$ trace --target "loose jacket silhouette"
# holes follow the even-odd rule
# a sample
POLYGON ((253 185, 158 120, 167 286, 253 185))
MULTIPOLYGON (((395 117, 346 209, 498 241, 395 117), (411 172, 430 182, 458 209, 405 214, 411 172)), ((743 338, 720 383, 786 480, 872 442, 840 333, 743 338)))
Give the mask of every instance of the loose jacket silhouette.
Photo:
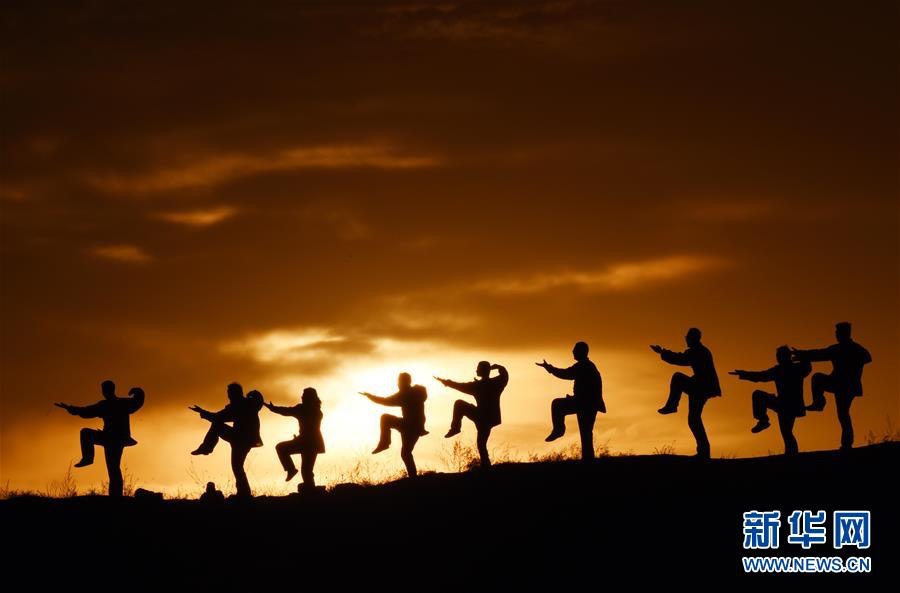
POLYGON ((701 331, 696 328, 690 328, 685 337, 687 348, 684 352, 671 351, 658 345, 651 346, 652 350, 660 355, 662 360, 672 365, 692 367, 693 375, 689 376, 680 372, 673 373, 670 383, 670 389, 666 404, 657 411, 661 414, 676 413, 682 394, 687 394, 689 404, 688 425, 697 442, 697 458, 708 459, 710 455, 710 443, 702 419, 702 411, 709 398, 721 396, 721 388, 711 352, 701 341, 701 331))
POLYGON ((544 361, 536 364, 558 379, 573 381, 573 394, 554 399, 551 404, 552 431, 544 441, 552 442, 565 434, 565 416, 575 414, 577 419, 581 442, 583 460, 594 459, 593 432, 597 412, 607 412, 602 391, 602 378, 594 363, 588 358, 589 346, 584 342, 577 342, 573 348, 572 353, 576 363, 567 368, 558 368, 544 361))
POLYGON ((785 454, 796 454, 799 449, 793 430, 795 419, 806 415, 803 389, 805 378, 811 373, 811 365, 805 361, 793 361, 791 352, 787 346, 782 346, 776 350, 777 365, 762 371, 735 370, 732 374, 737 375, 739 379, 754 382, 775 382, 776 395, 762 390, 755 390, 752 395, 752 412, 757 424, 750 430, 756 434, 770 426, 767 410, 774 410, 778 417, 780 430, 785 446, 785 454))
POLYGON ((470 382, 460 382, 434 377, 445 386, 474 397, 475 405, 460 399, 454 402, 451 426, 444 438, 450 438, 461 432, 462 418, 469 418, 476 426, 477 434, 476 441, 482 467, 487 467, 491 465, 487 444, 492 429, 501 424, 501 415, 500 398, 509 381, 509 374, 503 365, 493 365, 486 361, 480 361, 476 368, 477 379, 470 382), (489 376, 495 368, 499 374, 494 377, 489 376))
POLYGON ((101 430, 83 428, 80 433, 81 459, 74 467, 83 467, 93 464, 96 445, 103 446, 109 479, 108 495, 114 497, 122 496, 124 484, 121 469, 121 459, 124 447, 134 446, 138 442, 131 436, 130 415, 136 412, 143 406, 145 399, 144 391, 137 386, 129 391, 130 397, 118 397, 115 393, 115 384, 111 381, 104 381, 101 385, 101 391, 104 399, 88 406, 74 406, 62 403, 55 404, 71 414, 85 419, 100 418, 103 422, 101 430))
POLYGON ((196 455, 208 455, 213 452, 220 439, 230 443, 231 447, 231 464, 235 479, 237 495, 241 497, 248 497, 252 496, 249 482, 244 467, 245 460, 252 448, 261 447, 263 443, 260 434, 260 424, 258 414, 263 404, 262 394, 254 390, 244 396, 242 387, 234 382, 227 387, 229 402, 221 411, 211 412, 197 406, 190 407, 204 419, 210 422, 210 426, 201 445, 191 454, 196 455))
POLYGON ((276 451, 279 459, 287 474, 286 481, 290 481, 297 473, 297 469, 291 458, 291 454, 301 454, 301 476, 306 487, 315 487, 313 470, 317 456, 325 452, 325 446, 321 428, 323 416, 321 409, 321 402, 315 389, 310 387, 303 390, 301 403, 288 407, 277 406, 270 403, 264 405, 271 411, 283 416, 295 418, 298 422, 299 432, 292 440, 281 442, 276 445, 276 451))
POLYGON ((376 454, 389 448, 391 443, 391 430, 397 430, 401 436, 401 458, 405 464, 409 477, 417 476, 417 471, 412 452, 415 445, 420 437, 429 434, 425 427, 425 402, 427 398, 427 392, 424 386, 412 384, 411 376, 407 373, 401 373, 398 377, 398 391, 390 396, 382 397, 366 392, 360 392, 371 401, 381 405, 401 408, 402 417, 386 414, 382 415, 380 421, 380 438, 378 444, 372 453, 376 454))
POLYGON ((823 349, 801 350, 797 349, 791 350, 796 358, 812 362, 832 362, 832 374, 817 373, 812 376, 812 403, 807 409, 811 411, 822 411, 826 405, 825 392, 834 393, 838 419, 841 427, 841 449, 852 449, 854 438, 850 409, 853 399, 863 395, 862 377, 864 366, 872 361, 871 354, 862 346, 851 339, 851 323, 842 322, 835 325, 835 334, 837 343, 823 349))

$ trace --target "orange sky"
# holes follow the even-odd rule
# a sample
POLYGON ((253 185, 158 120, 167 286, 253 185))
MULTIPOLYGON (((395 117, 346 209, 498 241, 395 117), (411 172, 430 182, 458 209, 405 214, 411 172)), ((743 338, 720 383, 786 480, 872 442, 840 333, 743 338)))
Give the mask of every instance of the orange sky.
MULTIPOLYGON (((323 481, 345 480, 360 459, 372 475, 399 471, 398 451, 367 456, 377 437, 378 408, 354 394, 361 389, 387 394, 402 369, 429 388, 428 437, 419 444, 423 469, 447 469, 440 456, 454 394, 430 380, 432 373, 467 381, 482 358, 508 365, 512 378, 503 400, 504 420, 491 442, 516 457, 545 452, 550 399, 570 389, 531 364, 543 358, 563 366, 575 340, 586 339, 604 377, 609 414, 599 419, 596 435, 614 451, 650 452, 669 443, 685 454, 693 447, 685 416, 658 417, 672 370, 646 348, 652 342, 679 349, 686 327, 701 327, 723 378, 724 397, 712 401, 705 414, 716 457, 781 451, 777 430, 751 436, 750 385, 724 375, 731 368, 766 368, 780 343, 812 348, 832 343, 834 322, 847 319, 874 358, 865 375, 866 395, 853 406, 858 441, 900 419, 898 396, 898 124, 897 15, 894 3, 670 3, 552 1, 531 3, 395 2, 266 3, 268 7, 97 2, 82 6, 5 5, 2 16, 0 183, 0 475, 12 487, 41 489, 77 458, 78 429, 89 424, 52 407, 51 402, 92 403, 104 378, 147 390, 147 404, 132 421, 138 445, 124 459, 140 485, 195 494, 197 481, 227 482, 225 452, 198 461, 188 455, 206 428, 186 406, 223 406, 225 385, 235 379, 282 405, 295 400, 304 386, 316 386, 324 402, 326 446, 317 472, 323 481)), ((293 435, 294 423, 263 411, 264 448, 250 454, 250 481, 273 492, 286 491, 272 445, 293 435)), ((832 404, 824 413, 800 420, 796 431, 802 449, 837 447, 838 429, 832 404)), ((75 474, 84 489, 104 479, 100 464, 75 474)), ((461 443, 473 445, 473 429, 465 425, 461 443)))

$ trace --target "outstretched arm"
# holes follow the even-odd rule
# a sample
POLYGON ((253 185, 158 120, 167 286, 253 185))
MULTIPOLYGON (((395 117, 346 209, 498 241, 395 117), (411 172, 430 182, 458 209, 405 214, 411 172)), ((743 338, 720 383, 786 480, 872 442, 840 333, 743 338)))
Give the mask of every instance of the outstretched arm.
POLYGON ((377 396, 367 392, 360 392, 360 394, 366 397, 374 403, 386 406, 400 406, 401 404, 399 392, 390 396, 384 397, 377 396))
POLYGON ((444 379, 436 376, 433 378, 445 386, 453 389, 465 394, 474 395, 474 387, 472 383, 464 383, 453 381, 454 380, 444 379))
POLYGON ((545 369, 550 374, 558 378, 566 380, 575 380, 575 374, 574 365, 565 369, 556 367, 550 364, 545 359, 540 363, 536 363, 536 365, 545 369))
POLYGON ((100 411, 100 403, 93 404, 88 406, 76 406, 59 402, 55 404, 56 406, 66 410, 69 414, 81 417, 82 418, 95 418, 99 417, 100 411))
POLYGON ((791 351, 794 357, 799 360, 811 362, 823 362, 832 360, 830 348, 802 350, 802 349, 791 348, 791 351))
POLYGON ((200 407, 200 406, 195 405, 188 408, 199 414, 201 418, 211 422, 223 422, 233 420, 228 412, 227 408, 223 409, 218 412, 212 412, 200 407))
POLYGON ((262 404, 272 412, 284 416, 291 416, 292 407, 280 406, 275 405, 271 402, 262 404))
POLYGON ((756 382, 769 382, 775 380, 774 372, 774 368, 763 371, 757 371, 735 370, 730 372, 729 374, 737 376, 741 380, 756 382))
POLYGON ((680 366, 690 366, 691 362, 689 352, 675 352, 664 348, 658 345, 651 345, 650 348, 655 352, 660 355, 661 359, 668 364, 680 366))

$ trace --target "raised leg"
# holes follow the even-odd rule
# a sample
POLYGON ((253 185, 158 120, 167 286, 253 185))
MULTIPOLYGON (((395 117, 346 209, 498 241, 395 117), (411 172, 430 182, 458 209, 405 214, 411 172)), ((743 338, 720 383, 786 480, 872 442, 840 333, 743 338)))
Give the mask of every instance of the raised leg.
POLYGON ((657 411, 661 414, 668 414, 676 412, 678 408, 682 394, 690 393, 693 382, 693 378, 686 375, 680 372, 673 373, 670 383, 670 391, 665 405, 657 411))
POLYGON ((387 414, 383 414, 380 419, 380 438, 377 446, 373 451, 373 455, 389 448, 391 444, 391 430, 394 429, 400 431, 402 426, 402 419, 396 416, 387 414))
POLYGON ((551 442, 561 437, 565 434, 565 417, 569 415, 577 413, 574 397, 555 398, 551 404, 551 409, 552 431, 544 441, 551 442))
POLYGON ((79 462, 75 464, 75 467, 84 467, 90 465, 94 462, 95 450, 95 446, 101 438, 102 434, 100 430, 84 428, 80 432, 80 445, 82 458, 79 462))

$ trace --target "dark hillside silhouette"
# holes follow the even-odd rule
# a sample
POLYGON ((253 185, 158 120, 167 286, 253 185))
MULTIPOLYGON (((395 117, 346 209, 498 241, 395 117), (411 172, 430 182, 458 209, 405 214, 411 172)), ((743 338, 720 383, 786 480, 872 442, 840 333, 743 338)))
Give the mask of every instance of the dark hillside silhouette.
MULTIPOLYGON (((55 500, 26 498, 0 502, 0 519, 8 545, 4 554, 5 573, 9 583, 70 584, 74 575, 104 567, 92 590, 133 582, 163 590, 287 590, 299 586, 324 591, 375 590, 387 583, 399 591, 447 590, 550 591, 591 588, 622 577, 631 588, 700 579, 719 587, 804 580, 814 584, 833 579, 853 584, 854 591, 880 591, 896 580, 897 490, 881 477, 900 464, 900 443, 858 448, 845 454, 834 451, 748 459, 715 459, 700 465, 683 456, 604 457, 592 462, 555 462, 495 465, 490 472, 427 474, 378 486, 341 485, 320 497, 293 496, 273 498, 231 499, 217 506, 193 500, 146 503, 132 499, 93 497, 55 500), (867 550, 832 550, 830 545, 814 553, 830 556, 871 555, 874 573, 790 579, 741 574, 742 512, 755 509, 812 510, 865 509, 873 513, 873 546, 867 550), (401 571, 385 581, 389 566, 401 571), (484 526, 485 532, 472 533, 471 525, 484 526)), ((801 547, 784 544, 771 554, 800 554, 801 547)))

